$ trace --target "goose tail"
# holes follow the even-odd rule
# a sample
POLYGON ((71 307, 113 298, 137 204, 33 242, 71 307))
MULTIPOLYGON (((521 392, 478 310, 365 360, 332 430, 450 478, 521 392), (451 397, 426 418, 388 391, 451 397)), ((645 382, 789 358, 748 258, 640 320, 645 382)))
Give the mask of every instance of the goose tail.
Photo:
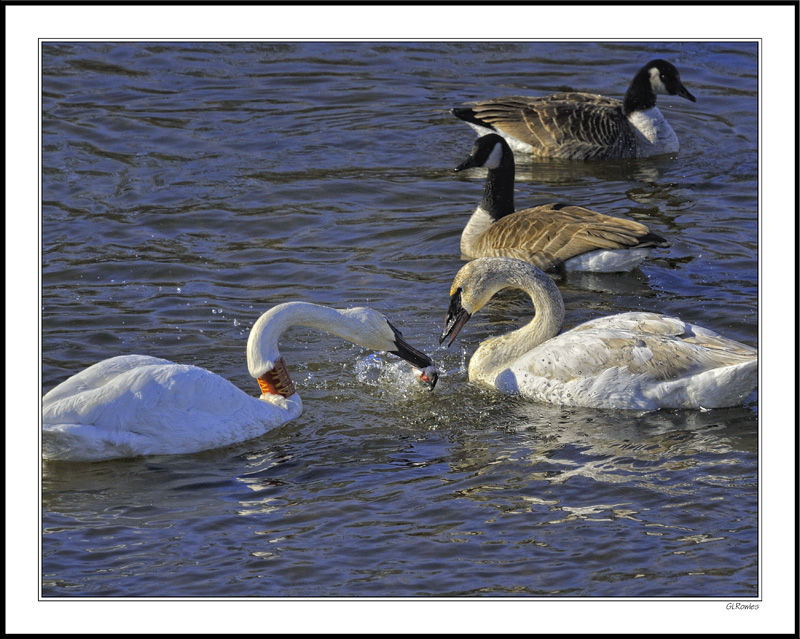
POLYGON ((643 248, 646 247, 651 247, 668 248, 672 246, 672 243, 668 240, 654 233, 648 232, 647 234, 638 238, 638 243, 637 247, 643 248))
POLYGON ((472 125, 488 129, 495 130, 493 126, 478 118, 474 110, 468 107, 457 107, 451 109, 451 113, 457 118, 462 120, 472 125))

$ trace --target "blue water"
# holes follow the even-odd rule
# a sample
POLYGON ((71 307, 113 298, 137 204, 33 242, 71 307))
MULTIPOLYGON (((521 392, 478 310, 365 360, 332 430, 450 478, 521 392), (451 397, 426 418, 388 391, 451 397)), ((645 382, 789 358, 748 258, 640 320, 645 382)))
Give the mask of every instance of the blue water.
POLYGON ((518 166, 517 206, 560 199, 643 221, 674 244, 628 275, 573 275, 562 283, 568 327, 600 315, 638 309, 668 312, 758 347, 758 49, 751 43, 92 43, 64 42, 42 46, 42 393, 102 358, 136 352, 209 368, 255 396, 258 390, 246 371, 244 351, 249 329, 260 313, 278 302, 300 300, 345 307, 366 304, 385 313, 413 345, 432 354, 443 372, 433 394, 399 383, 395 360, 306 329, 293 329, 280 344, 306 409, 302 417, 251 442, 193 455, 160 456, 86 464, 42 462, 41 595, 61 597, 753 597, 759 593, 758 392, 739 407, 725 410, 636 413, 559 408, 507 397, 467 382, 466 361, 481 340, 530 318, 531 302, 513 291, 501 295, 472 320, 451 350, 437 348, 451 280, 460 266, 459 234, 482 194, 481 176, 451 171, 468 155, 475 133, 447 113, 450 107, 485 97, 575 89, 621 97, 638 66, 657 56, 674 62, 697 103, 661 96, 659 103, 683 146, 677 156, 608 163, 532 162, 518 166))

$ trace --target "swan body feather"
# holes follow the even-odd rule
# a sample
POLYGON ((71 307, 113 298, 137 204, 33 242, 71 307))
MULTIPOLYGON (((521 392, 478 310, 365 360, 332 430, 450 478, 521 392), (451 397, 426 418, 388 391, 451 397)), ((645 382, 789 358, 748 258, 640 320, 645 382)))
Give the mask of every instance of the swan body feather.
POLYGON ((138 355, 125 355, 98 362, 54 389, 43 399, 43 456, 48 459, 87 461, 142 455, 189 453, 220 447, 254 438, 302 414, 302 401, 297 393, 288 398, 278 395, 250 396, 222 377, 200 367, 177 364, 162 359, 138 355))
POLYGON ((559 334, 564 318, 563 302, 555 282, 530 263, 503 258, 484 258, 469 263, 460 270, 453 283, 451 306, 442 340, 450 336, 450 343, 467 319, 487 302, 496 292, 506 287, 519 288, 530 294, 536 308, 536 318, 525 327, 484 341, 472 356, 468 368, 469 378, 495 387, 500 390, 555 404, 601 408, 651 410, 666 408, 710 409, 740 404, 757 385, 758 363, 756 350, 710 330, 676 318, 649 312, 629 312, 591 320, 559 334))

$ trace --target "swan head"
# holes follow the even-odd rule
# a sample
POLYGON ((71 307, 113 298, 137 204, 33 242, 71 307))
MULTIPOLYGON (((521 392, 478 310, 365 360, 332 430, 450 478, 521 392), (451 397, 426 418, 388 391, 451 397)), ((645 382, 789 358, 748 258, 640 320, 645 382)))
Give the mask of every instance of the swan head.
POLYGON ((352 336, 339 335, 371 350, 389 352, 412 364, 415 368, 415 375, 432 390, 435 386, 438 379, 438 374, 431 358, 415 348, 403 339, 402 332, 398 329, 381 313, 365 307, 361 307, 339 311, 344 317, 351 318, 350 326, 357 329, 352 336))
POLYGON ((440 344, 447 340, 446 348, 450 346, 460 331, 473 314, 480 310, 498 291, 511 285, 510 277, 513 269, 518 268, 516 263, 525 264, 518 260, 495 258, 481 258, 469 262, 459 270, 452 284, 450 292, 450 301, 443 331, 439 340, 440 344))
POLYGON ((413 347, 402 338, 402 333, 389 322, 381 313, 364 307, 341 310, 303 302, 290 302, 275 306, 260 317, 252 328, 248 341, 247 351, 248 369, 252 377, 258 379, 276 374, 272 372, 284 368, 283 359, 278 348, 278 342, 282 334, 292 326, 304 326, 332 334, 370 350, 390 352, 407 361, 419 370, 417 376, 432 390, 437 380, 436 369, 431 358, 413 347))
POLYGON ((447 339, 446 347, 450 347, 462 328, 470 318, 472 314, 463 307, 462 297, 463 289, 459 287, 451 292, 450 302, 445 320, 445 325, 439 340, 440 345, 447 339))
POLYGON ((496 293, 505 288, 516 288, 525 290, 543 301, 549 298, 556 309, 562 308, 560 315, 556 312, 555 321, 560 322, 563 317, 563 301, 557 287, 551 278, 535 265, 518 259, 490 257, 472 260, 462 267, 455 277, 450 290, 450 300, 443 331, 439 340, 440 344, 447 340, 446 348, 450 346, 467 321, 489 301, 496 293))

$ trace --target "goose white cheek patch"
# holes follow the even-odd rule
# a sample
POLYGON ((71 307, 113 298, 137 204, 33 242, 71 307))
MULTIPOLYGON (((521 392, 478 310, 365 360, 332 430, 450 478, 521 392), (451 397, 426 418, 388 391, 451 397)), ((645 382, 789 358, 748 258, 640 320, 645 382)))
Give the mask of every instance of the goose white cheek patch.
POLYGON ((483 166, 487 168, 492 169, 499 167, 502 158, 503 152, 502 145, 498 143, 492 150, 483 166))
POLYGON ((660 72, 658 68, 652 67, 649 72, 651 85, 653 92, 657 94, 668 94, 666 87, 663 83, 660 76, 660 72))

